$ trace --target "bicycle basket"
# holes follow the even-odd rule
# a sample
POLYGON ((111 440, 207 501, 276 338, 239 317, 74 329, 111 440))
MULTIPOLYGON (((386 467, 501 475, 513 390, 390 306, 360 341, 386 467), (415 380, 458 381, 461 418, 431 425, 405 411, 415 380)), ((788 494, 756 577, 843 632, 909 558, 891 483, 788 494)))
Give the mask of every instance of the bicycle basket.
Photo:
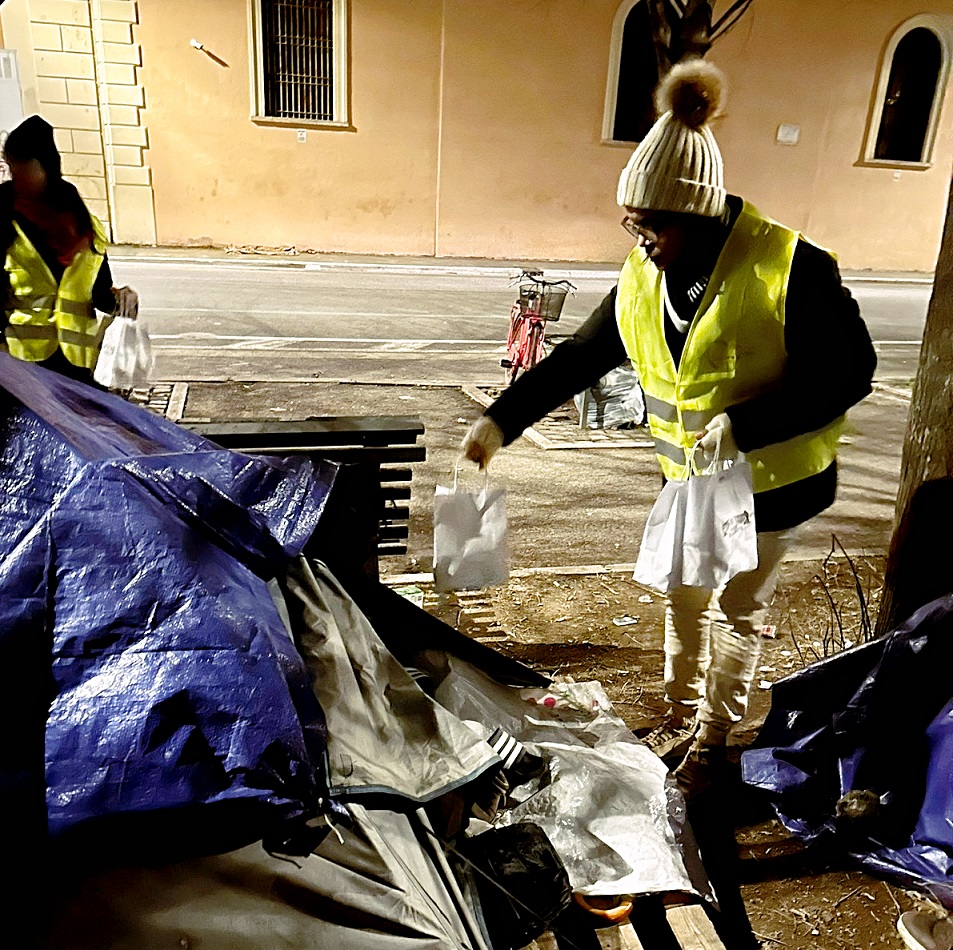
POLYGON ((554 287, 545 287, 542 292, 539 307, 540 317, 545 320, 558 321, 569 289, 565 287, 552 286, 554 287))
POLYGON ((519 303, 521 312, 524 313, 531 310, 535 311, 537 307, 537 303, 540 297, 541 292, 537 284, 521 284, 519 288, 519 303))

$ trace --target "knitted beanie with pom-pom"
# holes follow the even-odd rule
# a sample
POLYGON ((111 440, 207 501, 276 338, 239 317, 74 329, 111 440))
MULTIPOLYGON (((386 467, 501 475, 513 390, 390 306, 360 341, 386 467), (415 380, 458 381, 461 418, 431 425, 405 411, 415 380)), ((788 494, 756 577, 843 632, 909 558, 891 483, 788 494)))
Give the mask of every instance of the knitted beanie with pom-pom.
POLYGON ((661 82, 656 91, 656 106, 659 118, 633 153, 620 177, 617 194, 618 205, 645 210, 682 212, 711 217, 721 216, 725 210, 725 196, 723 162, 718 146, 708 126, 709 121, 720 113, 725 93, 725 78, 718 68, 702 59, 691 59, 676 65, 661 82))

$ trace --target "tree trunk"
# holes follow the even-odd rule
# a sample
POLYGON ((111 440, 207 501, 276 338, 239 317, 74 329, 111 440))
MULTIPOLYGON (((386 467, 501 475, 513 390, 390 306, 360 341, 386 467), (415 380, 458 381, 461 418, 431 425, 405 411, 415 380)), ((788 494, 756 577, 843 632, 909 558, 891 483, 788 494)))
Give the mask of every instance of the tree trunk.
POLYGON ((953 591, 953 574, 949 567, 949 548, 953 534, 953 189, 951 193, 920 356, 903 451, 894 530, 887 559, 884 587, 876 628, 878 637, 890 631, 922 605, 953 591))
POLYGON ((648 0, 648 10, 653 32, 659 76, 664 77, 672 66, 684 59, 693 56, 703 57, 711 47, 712 5, 708 0, 688 0, 682 5, 677 5, 671 0, 648 0))

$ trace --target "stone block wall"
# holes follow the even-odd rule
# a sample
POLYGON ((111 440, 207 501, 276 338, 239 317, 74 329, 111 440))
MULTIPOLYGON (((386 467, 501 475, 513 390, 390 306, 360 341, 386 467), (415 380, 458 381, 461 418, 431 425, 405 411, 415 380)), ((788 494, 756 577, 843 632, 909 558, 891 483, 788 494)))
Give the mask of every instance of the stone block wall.
POLYGON ((157 241, 151 174, 147 161, 148 131, 143 120, 145 93, 139 81, 141 50, 135 36, 138 19, 138 0, 12 0, 3 8, 5 33, 29 37, 32 49, 18 49, 19 61, 31 63, 35 84, 24 111, 37 111, 55 127, 58 146, 62 154, 64 175, 77 186, 91 210, 103 221, 114 242, 152 245, 157 241), (15 17, 26 19, 17 30, 7 29, 7 19, 15 17))

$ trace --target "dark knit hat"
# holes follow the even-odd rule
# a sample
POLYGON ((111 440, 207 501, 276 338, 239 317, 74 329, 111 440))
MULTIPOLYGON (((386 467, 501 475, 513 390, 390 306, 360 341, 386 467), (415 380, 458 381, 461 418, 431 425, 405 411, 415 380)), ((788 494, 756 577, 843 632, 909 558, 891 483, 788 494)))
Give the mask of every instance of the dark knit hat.
POLYGON ((7 160, 24 161, 35 159, 40 162, 49 179, 62 178, 61 158, 54 140, 53 127, 39 115, 33 115, 26 119, 9 133, 4 148, 4 156, 7 160))

